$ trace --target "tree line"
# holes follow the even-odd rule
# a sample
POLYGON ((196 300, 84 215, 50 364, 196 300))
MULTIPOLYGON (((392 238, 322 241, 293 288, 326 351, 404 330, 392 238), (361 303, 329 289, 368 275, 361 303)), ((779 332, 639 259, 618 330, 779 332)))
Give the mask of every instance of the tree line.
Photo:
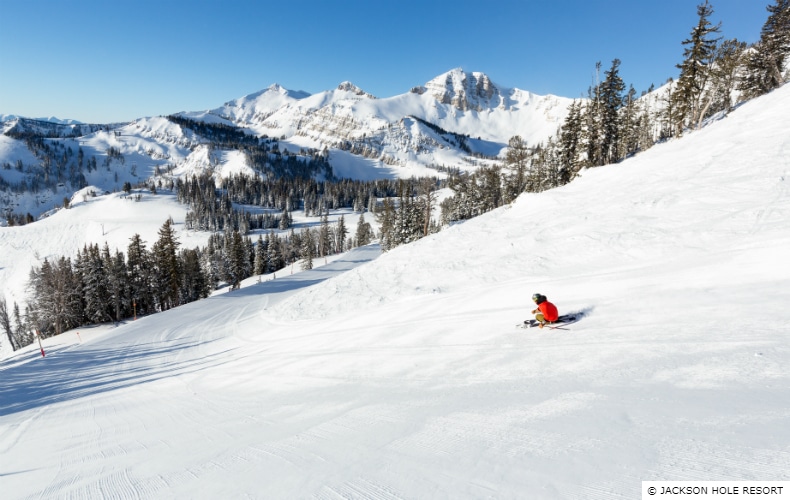
MULTIPOLYGON (((187 229, 215 231, 235 230, 245 234, 251 231, 271 228, 286 229, 291 227, 291 212, 302 209, 306 216, 319 216, 330 210, 349 208, 356 212, 377 212, 379 200, 404 195, 407 189, 414 193, 416 185, 424 181, 415 179, 406 181, 384 179, 373 181, 360 181, 348 179, 340 179, 319 181, 314 178, 273 178, 236 174, 223 179, 221 187, 217 185, 213 176, 207 173, 185 179, 177 179, 174 184, 177 200, 190 206, 186 219, 187 229), (264 213, 252 213, 256 209, 264 213)), ((439 185, 437 180, 431 179, 429 183, 439 185)))
POLYGON ((257 242, 235 230, 212 234, 204 248, 181 249, 171 218, 158 231, 159 239, 149 248, 137 233, 131 238, 125 254, 121 250, 110 251, 109 246, 87 245, 73 258, 63 257, 43 260, 42 265, 31 269, 29 283, 30 299, 23 313, 15 302, 10 308, 4 298, 0 299, 0 326, 14 350, 34 342, 33 332, 37 331, 45 338, 79 326, 121 321, 128 318, 156 313, 209 296, 212 291, 223 285, 238 288, 242 280, 254 276, 275 273, 301 260, 301 269, 312 269, 314 260, 345 251, 357 246, 369 244, 375 236, 371 226, 361 213, 355 234, 350 235, 343 216, 332 225, 325 214, 317 228, 307 228, 278 235, 271 231, 258 235, 257 242))

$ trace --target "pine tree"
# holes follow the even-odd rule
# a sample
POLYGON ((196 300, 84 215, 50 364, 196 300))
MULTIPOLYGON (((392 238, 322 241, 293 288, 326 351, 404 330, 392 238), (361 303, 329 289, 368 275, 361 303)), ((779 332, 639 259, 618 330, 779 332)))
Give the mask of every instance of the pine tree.
POLYGON ((102 252, 102 259, 107 270, 107 284, 110 313, 114 321, 120 321, 126 314, 126 306, 128 299, 128 273, 126 269, 125 258, 122 253, 118 252, 112 257, 106 242, 102 252))
POLYGON ((315 240, 313 232, 309 227, 302 232, 301 250, 302 270, 309 270, 313 269, 313 258, 315 255, 315 240))
POLYGON ((519 195, 525 191, 527 186, 527 175, 529 167, 529 163, 530 153, 526 141, 517 135, 510 138, 505 156, 504 165, 504 169, 510 174, 506 177, 505 186, 505 200, 509 202, 516 199, 519 195))
POLYGON ((502 178, 499 166, 491 166, 493 167, 481 169, 478 179, 478 197, 480 204, 478 213, 485 213, 501 206, 504 202, 504 196, 502 188, 502 178))
POLYGON ((364 218, 364 214, 360 214, 360 217, 357 226, 356 232, 354 238, 357 246, 364 246, 369 244, 372 240, 373 236, 373 232, 370 224, 366 222, 364 218))
POLYGON ((320 257, 325 257, 330 254, 331 238, 328 217, 328 212, 324 212, 321 217, 321 222, 317 236, 317 255, 320 257))
POLYGON ((784 84, 788 77, 782 73, 787 58, 790 53, 790 0, 775 0, 775 4, 766 7, 769 16, 761 31, 761 37, 752 49, 747 59, 744 75, 739 83, 739 88, 743 93, 743 98, 748 99, 762 95, 784 84))
POLYGON ((159 230, 159 239, 152 248, 152 253, 154 268, 154 281, 158 295, 159 306, 163 311, 181 304, 179 293, 181 279, 181 272, 177 252, 180 244, 174 232, 172 219, 168 219, 159 230))
POLYGON ((702 120, 702 102, 711 74, 711 64, 713 63, 719 38, 712 38, 713 34, 720 32, 720 23, 713 27, 708 19, 713 13, 713 7, 709 4, 709 0, 705 0, 704 4, 698 5, 697 12, 699 19, 697 24, 693 29, 689 38, 681 42, 688 47, 684 50, 684 61, 677 66, 680 72, 673 98, 676 104, 677 117, 676 134, 680 134, 685 125, 699 127, 702 120))
POLYGON ((302 235, 296 232, 294 228, 291 228, 281 248, 282 252, 281 253, 284 265, 292 264, 301 257, 302 247, 302 235))
POLYGON ((620 128, 620 110, 623 106, 625 85, 619 74, 619 67, 622 62, 618 59, 614 59, 609 70, 605 71, 605 78, 598 92, 601 130, 601 164, 607 164, 614 163, 622 159, 619 155, 621 135, 620 128))
POLYGON ((640 150, 639 137, 641 120, 642 116, 640 104, 636 97, 636 91, 632 85, 629 90, 624 99, 620 117, 621 137, 617 155, 621 159, 635 153, 640 150))
POLYGON ((253 275, 261 275, 265 273, 266 269, 266 258, 267 246, 263 239, 262 235, 259 235, 255 248, 255 255, 253 269, 253 275))
POLYGON ((290 228, 292 224, 291 217, 288 210, 286 208, 282 213, 279 225, 279 229, 284 230, 290 228))
MULTIPOLYGON (((659 99, 662 104, 658 118, 660 123, 659 140, 663 140, 676 136, 675 125, 682 123, 683 118, 682 113, 678 112, 674 96, 674 90, 677 86, 676 82, 670 78, 667 83, 666 91, 661 95, 659 99)), ((682 125, 678 125, 678 135, 682 129, 682 125)))
POLYGON ((399 202, 395 215, 393 241, 396 246, 418 240, 422 237, 423 230, 425 223, 424 219, 426 212, 422 200, 415 199, 411 183, 399 181, 399 202))
POLYGON ((420 203, 422 207, 422 223, 423 221, 422 236, 425 237, 430 233, 433 213, 436 203, 436 199, 435 192, 437 188, 437 183, 436 179, 430 178, 425 178, 420 180, 419 185, 419 190, 421 199, 420 203))
POLYGON ((13 328, 16 334, 17 344, 21 347, 27 346, 33 342, 32 336, 22 319, 19 307, 17 303, 15 303, 13 312, 14 326, 13 328))
POLYGON ((548 163, 548 148, 543 144, 539 144, 535 149, 533 155, 529 172, 527 179, 527 192, 540 192, 545 189, 544 182, 546 175, 546 167, 548 163))
POLYGON ((61 257, 51 263, 45 258, 40 268, 33 268, 30 273, 30 284, 33 291, 33 299, 30 305, 38 320, 37 325, 42 334, 47 335, 53 334, 57 335, 72 327, 79 325, 82 318, 81 302, 79 294, 80 286, 75 280, 69 259, 61 257))
POLYGON ((180 259, 183 270, 180 294, 184 299, 185 302, 192 302, 209 296, 210 292, 210 287, 208 277, 203 270, 199 253, 194 249, 181 250, 180 259))
POLYGON ((13 351, 15 351, 21 346, 18 346, 13 331, 11 320, 11 316, 8 309, 5 297, 0 297, 0 326, 6 335, 13 351))
POLYGON ((561 159, 561 168, 559 174, 560 182, 563 184, 570 182, 578 173, 582 165, 580 157, 582 150, 582 138, 583 130, 582 111, 583 107, 581 101, 574 100, 568 109, 568 113, 559 133, 559 144, 561 159))
POLYGON ((345 216, 341 215, 335 228, 334 233, 334 248, 336 253, 342 253, 345 249, 346 238, 349 232, 347 228, 345 222, 344 217, 345 216))
POLYGON ((155 311, 153 300, 152 302, 153 293, 151 279, 151 268, 153 267, 150 256, 139 234, 134 234, 127 249, 127 266, 129 293, 129 299, 132 303, 134 316, 139 315, 148 314, 155 311))
POLYGON ((108 280, 107 276, 108 272, 97 244, 84 246, 80 262, 80 273, 85 304, 84 309, 84 315, 87 322, 95 324, 110 321, 112 317, 107 313, 110 309, 110 301, 107 286, 108 280))
POLYGON ((248 259, 243 239, 240 232, 234 230, 230 235, 228 250, 228 265, 226 278, 231 284, 233 289, 239 288, 241 282, 246 276, 245 270, 247 258, 248 259))
POLYGON ((599 60, 596 64, 596 84, 588 90, 588 101, 585 108, 583 136, 586 150, 585 166, 594 167, 604 165, 602 145, 602 135, 603 137, 602 122, 603 108, 601 93, 602 88, 599 78, 601 63, 599 60))
POLYGON ((562 169, 561 152, 559 147, 554 137, 550 136, 547 142, 545 150, 546 152, 544 172, 544 178, 542 186, 543 190, 555 188, 561 185, 560 178, 560 173, 562 169))
MULTIPOLYGON (((481 167, 474 173, 451 175, 448 181, 448 186, 455 194, 441 203, 441 220, 445 223, 472 218, 501 206, 504 201, 501 172, 498 165, 487 167, 481 167)), ((534 162, 532 162, 528 173, 526 190, 531 191, 530 180, 533 174, 534 162)))
POLYGON ((276 236, 272 230, 267 236, 267 254, 266 258, 267 262, 266 269, 266 273, 271 273, 283 268, 285 264, 282 259, 281 244, 280 240, 276 236))
POLYGON ((377 215, 380 227, 380 235, 381 247, 383 251, 387 251, 397 246, 395 234, 396 214, 393 201, 389 198, 384 198, 382 209, 377 215))
POLYGON ((639 115, 637 152, 642 151, 650 148, 656 141, 660 133, 656 129, 656 122, 650 110, 650 106, 646 104, 641 107, 639 115))
POLYGON ((246 278, 252 276, 253 272, 254 261, 255 255, 255 249, 252 240, 248 235, 243 238, 243 250, 245 257, 243 275, 246 278))
POLYGON ((732 96, 738 82, 738 73, 742 70, 744 57, 747 45, 735 39, 728 39, 720 43, 716 48, 714 56, 714 61, 711 66, 711 77, 710 88, 705 97, 701 111, 701 118, 704 119, 718 112, 728 112, 733 108, 732 96))

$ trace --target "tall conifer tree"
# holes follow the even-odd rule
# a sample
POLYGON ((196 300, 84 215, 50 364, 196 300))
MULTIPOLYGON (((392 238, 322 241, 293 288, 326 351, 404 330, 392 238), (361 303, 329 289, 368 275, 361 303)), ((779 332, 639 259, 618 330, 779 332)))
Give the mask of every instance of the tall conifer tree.
POLYGON ((775 4, 766 8, 769 13, 768 18, 763 26, 760 39, 748 56, 745 73, 739 84, 739 88, 747 99, 767 93, 785 83, 787 76, 782 73, 787 59, 790 54, 790 0, 775 0, 775 4))
POLYGON ((712 37, 720 31, 720 23, 714 26, 710 23, 709 18, 714 11, 708 0, 697 6, 698 22, 691 32, 690 37, 681 43, 686 46, 684 53, 684 61, 678 66, 680 73, 673 96, 675 103, 676 135, 680 134, 685 126, 700 126, 702 118, 702 106, 703 96, 711 76, 711 64, 714 59, 719 38, 712 37))
POLYGON ((152 248, 156 288, 158 292, 160 309, 166 310, 181 304, 179 294, 181 279, 181 271, 177 252, 180 244, 173 228, 173 221, 169 218, 158 231, 159 239, 152 248))

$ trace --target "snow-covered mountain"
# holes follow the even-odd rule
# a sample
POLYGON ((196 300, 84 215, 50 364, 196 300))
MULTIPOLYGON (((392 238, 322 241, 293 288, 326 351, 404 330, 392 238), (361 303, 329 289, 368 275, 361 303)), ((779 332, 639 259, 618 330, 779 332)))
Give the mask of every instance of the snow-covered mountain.
POLYGON ((364 156, 397 166, 420 165, 440 165, 465 169, 477 162, 469 158, 471 153, 494 156, 500 153, 510 137, 520 135, 532 143, 540 142, 555 132, 567 114, 567 107, 573 100, 554 96, 539 96, 517 89, 504 88, 493 83, 487 75, 454 69, 403 95, 380 99, 365 92, 349 82, 343 82, 336 89, 311 95, 301 92, 292 92, 275 85, 263 91, 227 103, 222 107, 202 113, 189 113, 190 117, 198 119, 222 118, 262 135, 287 138, 300 145, 318 148, 356 149, 364 156), (413 128, 407 120, 413 117, 437 127, 447 133, 438 132, 426 126, 413 128), (458 142, 457 136, 467 136, 466 151, 458 142))
MULTIPOLYGON (((250 135, 278 140, 281 149, 297 154, 303 150, 327 151, 335 176, 367 180, 379 178, 404 178, 427 175, 445 176, 447 169, 474 170, 500 154, 511 136, 520 135, 533 145, 553 134, 566 116, 570 99, 553 96, 541 96, 494 84, 487 75, 455 69, 401 95, 378 99, 346 81, 335 89, 315 94, 289 90, 275 84, 264 90, 228 102, 215 109, 179 114, 194 121, 237 127, 250 135)), ((0 114, 0 180, 13 186, 30 179, 23 172, 41 171, 47 155, 49 163, 64 162, 64 171, 77 162, 77 152, 106 166, 103 172, 82 172, 86 183, 110 192, 119 190, 124 182, 138 183, 165 169, 172 175, 184 175, 209 170, 220 178, 224 171, 250 170, 239 156, 212 146, 213 156, 200 147, 212 141, 163 117, 144 117, 127 124, 83 124, 64 121, 43 121, 0 114), (25 141, 31 137, 43 137, 58 152, 34 150, 25 141)), ((76 179, 64 179, 61 191, 53 187, 38 193, 35 200, 0 188, 0 212, 31 213, 35 218, 48 211, 81 186, 75 186, 76 179)))
MULTIPOLYGON (((614 165, 587 170, 569 185, 537 194, 524 194, 512 204, 381 255, 375 246, 363 247, 314 270, 259 283, 251 278, 238 290, 114 327, 84 328, 44 340, 45 359, 34 344, 0 361, 0 481, 4 498, 480 498, 617 499, 648 498, 641 481, 790 481, 790 231, 790 120, 790 84, 769 94, 741 105, 726 118, 614 165), (544 293, 564 312, 583 312, 583 319, 564 330, 514 329, 529 313, 534 292, 544 293)), ((163 209, 165 200, 152 197, 137 205, 115 195, 80 203, 73 214, 61 212, 35 225, 0 229, 0 249, 15 249, 37 239, 48 242, 42 258, 80 232, 117 238, 145 212, 163 209), (97 226, 112 216, 113 226, 97 226)), ((145 133, 169 134, 165 122, 145 133)))
MULTIPOLYGON (((80 121, 72 119, 60 119, 51 115, 50 117, 40 117, 32 118, 33 120, 38 121, 46 122, 63 125, 74 125, 83 124, 80 121)), ((5 122, 14 120, 19 119, 25 119, 25 117, 20 116, 16 115, 4 114, 0 114, 0 122, 5 122)))

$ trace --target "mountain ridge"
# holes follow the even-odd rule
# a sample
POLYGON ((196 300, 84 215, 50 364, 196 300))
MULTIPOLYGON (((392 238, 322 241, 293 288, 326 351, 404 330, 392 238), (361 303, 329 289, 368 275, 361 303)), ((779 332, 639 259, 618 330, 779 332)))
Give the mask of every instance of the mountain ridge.
MULTIPOLYGON (((541 96, 496 84, 488 75, 456 68, 435 77, 416 89, 391 97, 375 97, 349 81, 340 82, 337 87, 314 94, 298 90, 290 90, 276 83, 208 110, 174 113, 191 120, 240 129, 247 135, 278 142, 280 150, 299 155, 301 151, 325 151, 336 176, 366 180, 377 178, 444 177, 448 170, 471 171, 494 163, 512 136, 519 135, 534 145, 551 136, 566 117, 571 100, 554 96, 541 96)), ((137 185, 165 170, 179 176, 215 171, 213 163, 228 155, 196 155, 196 147, 204 144, 217 148, 210 140, 172 123, 162 116, 141 117, 125 124, 84 124, 67 121, 49 122, 15 116, 0 125, 0 187, 0 211, 37 216, 54 208, 66 194, 74 193, 89 184, 109 192, 118 191, 126 181, 137 185), (18 194, 24 182, 47 192, 32 201, 18 194), (104 173, 88 169, 77 161, 77 154, 107 168, 104 173), (55 167, 57 177, 68 177, 56 183, 50 170, 55 167)))

